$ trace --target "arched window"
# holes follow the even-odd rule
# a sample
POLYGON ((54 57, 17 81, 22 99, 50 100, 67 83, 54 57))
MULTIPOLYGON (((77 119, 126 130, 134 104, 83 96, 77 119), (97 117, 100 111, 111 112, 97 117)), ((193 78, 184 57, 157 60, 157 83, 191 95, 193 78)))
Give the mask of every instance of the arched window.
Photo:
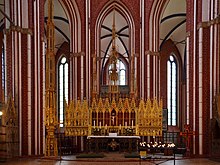
POLYGON ((177 81, 177 63, 175 57, 172 55, 170 55, 168 60, 167 63, 167 99, 168 117, 168 125, 175 126, 177 125, 177 84, 178 86, 177 81))
POLYGON ((64 119, 64 113, 65 101, 68 102, 68 68, 68 64, 67 60, 65 56, 64 56, 60 59, 58 67, 58 115, 60 126, 61 127, 63 127, 64 119))
MULTIPOLYGON (((117 84, 120 85, 126 85, 126 69, 125 65, 121 60, 117 60, 116 67, 118 75, 118 80, 117 84)), ((109 65, 107 79, 109 78, 109 74, 111 73, 112 65, 109 65)))

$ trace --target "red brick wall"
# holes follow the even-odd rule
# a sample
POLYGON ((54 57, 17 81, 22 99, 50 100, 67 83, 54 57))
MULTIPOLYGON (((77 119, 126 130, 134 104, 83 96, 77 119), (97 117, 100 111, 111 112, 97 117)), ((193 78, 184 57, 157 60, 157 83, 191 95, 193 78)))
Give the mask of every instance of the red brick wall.
POLYGON ((28 155, 28 93, 28 77, 27 70, 28 72, 27 64, 28 66, 27 59, 28 59, 27 54, 27 35, 25 34, 21 34, 21 38, 22 42, 21 47, 21 55, 22 53, 21 60, 21 77, 22 79, 20 83, 21 83, 21 87, 22 105, 20 111, 22 111, 22 118, 21 116, 22 122, 22 155, 28 155))
MULTIPOLYGON (((84 41, 86 41, 85 39, 86 35, 85 37, 86 31, 86 21, 85 23, 86 18, 85 5, 86 5, 85 1, 79 0, 76 1, 79 11, 80 15, 81 25, 82 29, 81 30, 81 34, 80 34, 82 39, 81 46, 82 51, 85 52, 85 45, 86 45, 84 41)), ((77 98, 80 98, 81 96, 81 57, 77 57, 77 87, 78 85, 77 90, 77 98)), ((86 83, 84 79, 84 84, 86 83)), ((85 58, 84 61, 85 63, 85 58)), ((85 74, 84 75, 85 77, 85 74)))
MULTIPOLYGON (((33 118, 35 118, 35 113, 36 107, 34 105, 35 96, 34 98, 34 92, 31 92, 31 110, 32 108, 31 115, 33 120, 31 122, 31 129, 32 127, 31 135, 32 139, 31 140, 31 154, 34 155, 35 151, 35 123, 33 118)), ((33 16, 34 18, 34 13, 31 12, 35 9, 33 9, 33 2, 32 0, 28 0, 29 19, 28 21, 29 27, 33 32, 34 30, 34 23, 33 16)), ((31 76, 32 80, 31 87, 31 91, 34 91, 35 87, 34 86, 35 77, 34 76, 34 65, 31 65, 31 76)), ((31 63, 34 64, 34 39, 32 36, 31 39, 32 37, 31 42, 31 63)))
MULTIPOLYGON (((158 23, 158 26, 160 26, 160 20, 155 20, 158 22, 154 22, 154 19, 150 20, 151 14, 153 12, 155 17, 156 14, 161 15, 163 9, 165 6, 166 1, 159 1, 157 2, 152 0, 149 0, 145 1, 145 12, 144 10, 145 16, 145 21, 144 23, 145 27, 144 31, 145 29, 145 51, 150 49, 149 45, 154 42, 152 38, 148 38, 150 37, 149 32, 150 34, 150 30, 153 32, 151 32, 153 35, 155 30, 158 35, 159 32, 159 28, 155 29, 152 27, 153 29, 150 29, 150 24, 158 23), (160 5, 161 3, 161 7, 160 9, 161 11, 153 11, 156 10, 152 7, 155 6, 160 5)), ((154 96, 153 86, 154 86, 153 78, 156 76, 156 80, 158 80, 159 76, 160 75, 153 74, 153 58, 151 55, 150 60, 150 97, 153 98, 154 96)), ((145 67, 144 70, 144 82, 145 80, 144 89, 145 87, 144 95, 145 99, 147 97, 147 93, 148 91, 147 86, 149 85, 147 79, 147 71, 148 73, 147 67, 145 67)), ((156 41, 156 46, 159 47, 159 38, 157 38, 157 40, 155 36, 156 41)), ((144 60, 145 66, 147 65, 147 57, 146 55, 144 60)), ((158 96, 161 94, 157 93, 154 95, 158 96)), ((156 88, 159 88, 158 84, 156 84, 156 88)), ((158 66, 159 65, 156 61, 156 65, 158 66)), ((159 51, 158 49, 157 51, 159 51)))
MULTIPOLYGON (((3 98, 2 83, 2 58, 0 58, 0 103, 3 102, 3 98)), ((3 33, 4 32, 0 31, 0 54, 2 54, 3 39, 3 33)))
MULTIPOLYGON (((152 6, 154 1, 152 0, 147 0, 145 3, 145 9, 144 7, 145 13, 144 11, 145 15, 145 19, 144 24, 145 30, 144 28, 144 33, 145 39, 144 37, 145 46, 144 44, 145 48, 144 51, 149 50, 149 27, 150 29, 149 25, 150 21, 149 18, 150 20, 150 13, 152 9, 152 6)), ((148 87, 147 75, 146 75, 148 71, 147 68, 147 67, 144 67, 144 90, 145 88, 144 95, 145 99, 147 96, 147 85, 148 87)), ((145 66, 147 65, 147 56, 144 56, 144 62, 145 66)), ((138 80, 140 80, 140 74, 138 74, 137 78, 137 84, 141 83, 138 80)), ((138 61, 138 65, 136 66, 139 66, 140 66, 141 61, 138 61)), ((140 69, 139 67, 138 68, 138 70, 139 72, 137 73, 140 73, 140 69)), ((152 63, 153 62, 150 62, 150 66, 152 63)), ((152 59, 152 57, 149 58, 152 59)), ((140 92, 139 90, 138 92, 140 92)))
MULTIPOLYGON (((43 154, 43 128, 44 127, 43 114, 44 114, 43 107, 44 109, 43 104, 43 94, 44 96, 43 89, 43 58, 40 58, 40 104, 41 102, 40 107, 40 135, 41 139, 40 137, 40 146, 39 153, 42 154, 43 154)), ((44 36, 44 4, 43 2, 46 0, 42 0, 44 1, 41 3, 40 4, 40 33, 40 46, 41 44, 42 45, 44 36)), ((41 54, 45 53, 43 51, 43 47, 41 46, 40 53, 41 54)))
POLYGON ((12 83, 15 83, 13 82, 12 81, 12 32, 7 32, 6 39, 6 45, 7 45, 6 49, 7 55, 6 53, 7 58, 6 56, 7 60, 7 76, 6 74, 7 78, 7 95, 9 96, 11 95, 12 97, 12 83))
POLYGON ((183 72, 182 65, 183 67, 181 57, 177 47, 176 46, 173 42, 173 41, 169 39, 169 40, 166 41, 162 47, 160 53, 160 81, 161 97, 163 101, 163 108, 167 108, 167 62, 171 54, 175 54, 175 57, 177 61, 178 73, 178 86, 179 92, 178 90, 179 95, 176 97, 179 99, 180 103, 178 107, 179 112, 178 112, 180 119, 180 125, 181 125, 183 121, 181 121, 182 113, 183 113, 182 110, 182 70, 183 72))
POLYGON ((210 28, 204 28, 203 31, 203 67, 203 90, 203 107, 203 114, 202 112, 203 118, 203 151, 204 155, 208 155, 210 151, 208 150, 211 148, 207 147, 210 143, 210 139, 211 141, 209 134, 210 136, 210 107, 211 109, 209 102, 210 104, 210 94, 211 96, 210 89, 210 43, 209 45, 210 37, 210 28))
MULTIPOLYGON (((81 22, 81 40, 82 38, 81 45, 81 50, 82 52, 86 52, 86 41, 85 43, 86 39, 86 1, 80 0, 76 0, 77 6, 79 10, 81 22)), ((85 57, 83 62, 84 64, 85 65, 81 66, 81 63, 79 58, 78 65, 77 69, 80 70, 81 70, 81 67, 84 67, 84 70, 86 70, 86 59, 85 57)), ((83 97, 87 96, 86 95, 86 79, 84 79, 83 86, 84 86, 84 90, 83 92, 84 96, 83 97)), ((77 85, 81 86, 81 82, 80 77, 79 77, 77 81, 80 83, 80 84, 77 85)), ((81 97, 81 91, 78 92, 78 97, 81 97)), ((83 77, 86 77, 86 72, 84 72, 83 75, 83 77)), ((80 75, 77 75, 81 77, 81 72, 77 72, 80 73, 80 75)), ((78 89, 80 89, 79 87, 78 89)))
MULTIPOLYGON (((200 84, 199 79, 199 44, 198 39, 199 41, 199 34, 197 30, 196 33, 196 53, 195 58, 196 62, 195 63, 196 67, 195 68, 196 86, 196 93, 195 98, 194 98, 196 103, 195 104, 195 117, 194 115, 195 121, 195 134, 199 135, 199 125, 200 127, 199 118, 199 82, 200 84)), ((196 12, 197 18, 197 24, 202 21, 202 1, 200 0, 198 0, 196 8, 197 8, 197 14, 196 12)), ((199 136, 195 136, 195 154, 198 155, 199 153, 199 136)))
POLYGON ((86 41, 86 8, 85 10, 86 5, 86 1, 82 0, 76 0, 76 3, 80 14, 81 26, 81 38, 82 40, 81 45, 81 49, 84 53, 85 52, 85 48, 86 42, 83 41, 86 41))
MULTIPOLYGON (((187 19, 186 20, 186 32, 188 32, 190 36, 189 37, 189 56, 187 57, 189 60, 189 72, 190 74, 188 75, 189 79, 189 87, 187 88, 191 89, 189 91, 189 118, 190 130, 193 130, 193 118, 196 116, 193 116, 193 103, 195 100, 195 98, 193 98, 193 72, 194 74, 193 65, 193 41, 194 43, 193 34, 194 24, 193 20, 194 16, 194 1, 192 0, 187 0, 186 14, 187 19)), ((191 153, 193 150, 192 140, 191 139, 190 148, 191 153)))

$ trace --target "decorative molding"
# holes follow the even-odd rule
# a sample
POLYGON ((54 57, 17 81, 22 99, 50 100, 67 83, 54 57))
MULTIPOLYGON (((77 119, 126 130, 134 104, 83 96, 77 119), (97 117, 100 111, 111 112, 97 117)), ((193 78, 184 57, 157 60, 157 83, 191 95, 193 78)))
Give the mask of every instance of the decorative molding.
POLYGON ((32 29, 28 28, 22 28, 19 26, 12 26, 14 25, 10 26, 10 28, 5 30, 6 35, 7 34, 11 32, 11 31, 15 31, 20 32, 23 34, 28 34, 33 35, 33 33, 32 29))
POLYGON ((85 56, 85 52, 81 52, 75 53, 70 52, 70 58, 76 57, 85 56))
POLYGON ((220 14, 219 16, 212 20, 204 22, 198 23, 197 28, 198 31, 200 28, 207 28, 211 26, 211 25, 218 24, 220 23, 220 14))
POLYGON ((197 24, 197 30, 199 30, 201 28, 207 28, 211 25, 209 21, 207 22, 201 22, 197 24))
POLYGON ((190 37, 190 31, 189 31, 187 32, 186 33, 186 37, 190 37))
POLYGON ((153 52, 149 50, 147 50, 146 52, 145 50, 145 55, 156 56, 160 57, 160 53, 158 52, 153 52))

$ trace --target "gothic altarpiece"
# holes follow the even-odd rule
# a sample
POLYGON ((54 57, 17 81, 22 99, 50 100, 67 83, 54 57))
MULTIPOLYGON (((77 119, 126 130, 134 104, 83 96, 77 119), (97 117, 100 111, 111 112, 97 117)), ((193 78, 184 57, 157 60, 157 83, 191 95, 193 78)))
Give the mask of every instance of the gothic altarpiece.
MULTIPOLYGON (((130 138, 133 136, 150 136, 162 136, 162 101, 155 99, 152 102, 149 98, 147 101, 142 100, 138 102, 134 94, 135 93, 134 88, 131 88, 130 97, 120 97, 119 85, 117 85, 118 78, 118 74, 117 70, 116 65, 118 58, 118 53, 116 50, 115 40, 116 36, 115 23, 115 15, 113 15, 112 36, 112 49, 111 53, 109 57, 110 60, 111 70, 109 75, 110 85, 107 86, 108 90, 103 97, 97 98, 97 85, 96 81, 97 73, 96 69, 97 62, 95 54, 93 57, 93 95, 90 106, 86 100, 81 102, 80 100, 74 101, 70 101, 65 110, 65 136, 85 136, 96 138, 104 137, 112 135, 122 136, 126 136, 130 138)), ((130 75, 132 83, 130 84, 134 84, 134 71, 131 71, 130 75)), ((133 64, 134 58, 131 58, 131 64, 133 64)))

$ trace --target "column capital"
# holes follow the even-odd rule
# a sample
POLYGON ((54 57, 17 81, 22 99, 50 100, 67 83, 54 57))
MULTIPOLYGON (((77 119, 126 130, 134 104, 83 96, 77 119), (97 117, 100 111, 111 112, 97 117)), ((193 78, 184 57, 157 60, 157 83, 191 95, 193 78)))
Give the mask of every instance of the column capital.
POLYGON ((220 14, 219 16, 214 19, 213 19, 209 21, 201 22, 197 24, 197 30, 201 28, 207 28, 211 26, 211 25, 218 24, 220 23, 220 14))
POLYGON ((146 52, 145 50, 145 55, 156 56, 160 57, 160 52, 155 52, 148 50, 146 52))
POLYGON ((83 52, 77 52, 75 53, 71 52, 70 55, 71 58, 76 57, 85 56, 85 53, 83 52))
POLYGON ((21 32, 23 34, 28 34, 33 35, 32 29, 28 28, 23 28, 19 26, 17 26, 11 25, 10 28, 5 30, 5 32, 6 34, 11 32, 14 31, 21 32))

